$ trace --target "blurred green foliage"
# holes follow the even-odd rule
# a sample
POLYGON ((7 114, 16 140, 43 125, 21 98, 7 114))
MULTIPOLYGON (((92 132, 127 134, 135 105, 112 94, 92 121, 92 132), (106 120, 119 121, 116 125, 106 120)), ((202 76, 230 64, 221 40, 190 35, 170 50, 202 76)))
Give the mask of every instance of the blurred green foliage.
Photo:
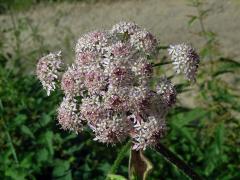
MULTIPOLYGON (((24 29, 24 21, 17 21, 11 30, 15 39, 14 52, 7 52, 3 50, 4 40, 0 37, 0 163, 0 179, 20 180, 25 179, 57 179, 61 180, 74 179, 104 179, 120 150, 120 145, 113 147, 108 147, 93 141, 91 135, 87 130, 78 135, 62 131, 57 124, 55 113, 58 101, 62 95, 59 91, 48 98, 35 76, 24 72, 21 62, 26 59, 35 63, 40 54, 47 52, 43 47, 43 39, 38 34, 36 29, 32 35, 39 47, 26 55, 21 54, 21 42, 19 37, 24 29)), ((178 91, 185 92, 193 91, 196 95, 196 107, 184 107, 179 101, 173 111, 168 115, 168 122, 169 130, 162 142, 185 161, 205 179, 240 179, 240 147, 240 120, 239 116, 240 110, 239 78, 240 66, 239 60, 219 56, 217 49, 217 36, 204 27, 198 34, 207 41, 201 50, 201 61, 197 86, 192 90, 186 88, 186 84, 177 85, 178 91)), ((173 166, 167 162, 153 150, 148 149, 145 154, 154 165, 154 169, 150 174, 149 179, 186 179, 186 177, 173 166)), ((127 177, 128 165, 128 159, 126 155, 116 173, 127 177)), ((189 25, 198 21, 203 21, 202 17, 207 15, 199 8, 199 4, 193 4, 199 9, 199 14, 190 17, 189 25)), ((18 7, 18 1, 11 0, 7 6, 13 7, 11 3, 18 7)), ((112 179, 125 179, 121 176, 110 175, 112 179)), ((40 1, 27 0, 26 4, 36 3, 40 1)), ((5 12, 0 5, 1 12, 5 12)), ((21 7, 26 5, 20 3, 21 7)), ((5 33, 0 31, 0 35, 5 33)))

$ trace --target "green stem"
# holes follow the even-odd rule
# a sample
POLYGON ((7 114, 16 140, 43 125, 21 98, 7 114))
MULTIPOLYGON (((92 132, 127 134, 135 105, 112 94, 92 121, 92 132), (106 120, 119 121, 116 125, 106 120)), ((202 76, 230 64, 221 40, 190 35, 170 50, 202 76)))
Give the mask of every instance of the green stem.
POLYGON ((164 49, 164 50, 169 48, 169 46, 158 46, 157 49, 159 50, 164 49))
MULTIPOLYGON (((131 141, 129 141, 121 148, 120 152, 119 152, 117 157, 108 173, 109 174, 115 174, 120 164, 124 158, 126 154, 129 150, 131 146, 131 141)), ((107 177, 106 179, 108 179, 107 177)))
POLYGON ((172 164, 176 166, 179 169, 187 176, 192 179, 197 180, 202 180, 203 178, 199 175, 188 165, 176 155, 171 151, 163 145, 160 143, 158 143, 156 147, 155 146, 156 151, 160 153, 164 158, 172 164))
MULTIPOLYGON (((209 32, 206 29, 205 25, 204 24, 204 20, 203 13, 204 11, 202 10, 201 3, 200 4, 199 0, 195 0, 194 3, 197 5, 195 6, 198 14, 198 19, 200 26, 201 36, 205 39, 206 43, 206 45, 210 46, 210 48, 212 47, 212 43, 209 44, 209 39, 207 33, 209 32)), ((210 65, 211 73, 213 70, 213 60, 212 53, 209 53, 209 57, 210 65)))
POLYGON ((19 163, 15 148, 14 147, 12 140, 12 139, 9 132, 7 127, 4 121, 3 120, 3 125, 6 131, 7 139, 12 153, 16 164, 18 165, 19 163))
POLYGON ((152 66, 154 67, 163 66, 161 65, 171 64, 173 62, 171 61, 167 61, 165 62, 157 63, 153 63, 152 66))

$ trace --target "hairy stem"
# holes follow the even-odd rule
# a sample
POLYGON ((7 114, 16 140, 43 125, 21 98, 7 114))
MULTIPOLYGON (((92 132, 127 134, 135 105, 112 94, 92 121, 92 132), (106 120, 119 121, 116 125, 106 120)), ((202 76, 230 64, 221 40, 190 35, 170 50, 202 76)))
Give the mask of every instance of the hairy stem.
MULTIPOLYGON (((131 141, 129 141, 121 148, 120 152, 119 152, 117 157, 108 173, 109 174, 115 174, 121 162, 124 158, 126 154, 129 150, 131 146, 131 141)), ((106 179, 108 179, 107 177, 106 179)))
POLYGON ((197 173, 192 170, 190 166, 189 166, 182 160, 172 152, 163 145, 160 143, 158 143, 156 147, 155 146, 156 151, 160 153, 166 160, 173 164, 178 168, 186 175, 190 178, 196 180, 202 180, 202 179, 197 173))

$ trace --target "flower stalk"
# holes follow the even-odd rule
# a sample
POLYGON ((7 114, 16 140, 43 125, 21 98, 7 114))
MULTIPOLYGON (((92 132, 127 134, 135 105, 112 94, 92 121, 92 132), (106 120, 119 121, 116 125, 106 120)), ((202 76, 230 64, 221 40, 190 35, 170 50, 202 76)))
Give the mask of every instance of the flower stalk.
POLYGON ((160 143, 158 143, 155 148, 155 150, 159 153, 168 161, 172 164, 176 166, 179 169, 186 175, 190 178, 196 180, 202 180, 203 178, 199 175, 188 165, 182 160, 171 151, 163 145, 160 143))

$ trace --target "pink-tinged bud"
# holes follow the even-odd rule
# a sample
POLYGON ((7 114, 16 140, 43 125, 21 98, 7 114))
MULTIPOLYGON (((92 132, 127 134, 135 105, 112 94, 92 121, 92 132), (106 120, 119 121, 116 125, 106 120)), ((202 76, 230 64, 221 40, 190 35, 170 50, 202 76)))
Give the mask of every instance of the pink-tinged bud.
POLYGON ((51 53, 46 56, 43 57, 38 61, 36 71, 37 77, 40 81, 42 84, 43 87, 47 92, 48 97, 52 91, 54 91, 56 87, 56 81, 59 80, 59 72, 61 68, 62 64, 61 57, 61 51, 60 51, 56 53, 51 53))

